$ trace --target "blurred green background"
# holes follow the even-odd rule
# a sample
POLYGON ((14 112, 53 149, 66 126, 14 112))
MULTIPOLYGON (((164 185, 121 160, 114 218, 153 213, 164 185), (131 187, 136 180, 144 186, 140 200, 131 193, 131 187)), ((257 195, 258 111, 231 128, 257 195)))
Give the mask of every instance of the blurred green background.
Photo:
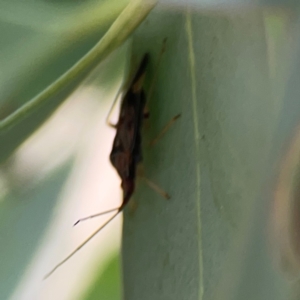
MULTIPOLYGON (((118 179, 109 165, 108 158, 114 131, 105 127, 105 118, 115 94, 121 83, 127 49, 126 44, 97 68, 81 85, 55 114, 50 116, 62 101, 54 101, 40 110, 17 129, 1 136, 1 156, 2 164, 0 172, 1 199, 0 220, 0 291, 1 299, 100 299, 121 299, 119 254, 120 234, 120 220, 115 222, 99 240, 87 247, 86 259, 79 258, 71 263, 76 269, 66 267, 65 271, 59 272, 44 282, 42 277, 99 226, 104 219, 88 224, 82 224, 81 228, 71 228, 75 220, 86 215, 118 204, 120 196, 118 179), (41 121, 52 116, 40 129, 36 131, 41 121), (25 140, 21 147, 15 152, 16 147, 25 140), (28 139, 31 132, 36 132, 28 139)), ((0 3, 0 34, 2 42, 0 48, 0 114, 3 119, 21 105, 34 97, 65 72, 97 43, 124 7, 127 1, 41 1, 13 1, 0 3)))

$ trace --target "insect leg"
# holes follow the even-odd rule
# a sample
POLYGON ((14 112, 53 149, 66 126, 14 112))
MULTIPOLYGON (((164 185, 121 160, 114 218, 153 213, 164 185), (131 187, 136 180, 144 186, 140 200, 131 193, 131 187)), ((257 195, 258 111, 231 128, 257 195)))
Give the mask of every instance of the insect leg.
POLYGON ((177 114, 179 115, 174 116, 165 126, 161 131, 149 144, 149 146, 152 146, 158 142, 158 140, 162 138, 162 137, 169 129, 173 124, 181 115, 182 114, 177 114))
POLYGON ((156 184, 150 180, 145 176, 144 168, 143 164, 140 163, 138 166, 137 171, 137 177, 142 179, 145 180, 145 181, 149 187, 164 198, 166 199, 170 199, 171 198, 170 195, 161 188, 156 184))
POLYGON ((164 198, 166 199, 170 199, 171 198, 169 194, 162 189, 157 185, 148 179, 149 178, 144 177, 143 178, 149 187, 159 194, 164 198))

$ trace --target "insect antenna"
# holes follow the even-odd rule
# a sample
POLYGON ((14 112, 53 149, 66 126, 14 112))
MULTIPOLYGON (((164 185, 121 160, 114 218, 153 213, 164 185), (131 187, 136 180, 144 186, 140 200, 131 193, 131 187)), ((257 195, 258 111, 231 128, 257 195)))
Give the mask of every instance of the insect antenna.
POLYGON ((118 208, 109 209, 111 210, 103 211, 103 212, 92 215, 82 218, 78 219, 74 224, 73 226, 75 226, 79 223, 86 220, 94 218, 100 216, 107 214, 114 211, 120 210, 121 207, 116 207, 118 208))
POLYGON ((74 255, 84 246, 95 236, 107 225, 123 210, 123 207, 120 207, 116 213, 102 225, 91 235, 82 243, 73 251, 64 259, 60 262, 48 273, 44 276, 44 280, 48 278, 51 275, 61 266, 66 262, 74 255))
POLYGON ((133 70, 130 71, 130 75, 128 77, 127 81, 123 82, 120 87, 111 106, 106 118, 106 124, 111 127, 116 128, 116 124, 111 123, 109 119, 110 119, 111 116, 115 106, 121 94, 129 88, 142 74, 145 70, 148 60, 148 55, 145 55, 140 67, 140 68, 133 78, 133 70))

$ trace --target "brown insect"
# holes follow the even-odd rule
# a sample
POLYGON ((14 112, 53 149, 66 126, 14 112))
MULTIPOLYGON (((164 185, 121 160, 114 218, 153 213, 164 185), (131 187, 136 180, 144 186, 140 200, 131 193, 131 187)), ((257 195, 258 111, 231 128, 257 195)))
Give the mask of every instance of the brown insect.
MULTIPOLYGON (((137 167, 142 160, 142 156, 141 141, 142 143, 141 131, 144 118, 148 118, 149 114, 146 109, 146 97, 143 86, 147 66, 149 62, 149 54, 145 54, 135 75, 122 99, 118 123, 116 125, 108 124, 116 129, 116 135, 113 144, 112 150, 110 154, 110 160, 121 178, 121 187, 123 191, 123 200, 121 206, 116 208, 80 219, 74 225, 82 221, 115 211, 115 214, 99 228, 87 239, 69 255, 52 269, 45 277, 49 277, 54 271, 68 260, 121 212, 130 200, 135 188, 135 183, 137 167)), ((150 187, 151 187, 164 197, 169 198, 168 194, 162 190, 152 182, 146 178, 144 178, 150 187)), ((180 115, 176 115, 166 126, 158 137, 159 138, 180 115)), ((156 142, 156 138, 153 142, 156 142)))

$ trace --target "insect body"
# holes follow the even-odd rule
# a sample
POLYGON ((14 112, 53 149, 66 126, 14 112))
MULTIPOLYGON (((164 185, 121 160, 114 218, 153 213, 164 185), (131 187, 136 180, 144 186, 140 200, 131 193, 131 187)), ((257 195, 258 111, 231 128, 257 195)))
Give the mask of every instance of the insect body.
POLYGON ((115 126, 117 130, 110 156, 110 161, 117 171, 121 179, 121 186, 123 190, 123 202, 119 210, 120 212, 128 202, 134 191, 135 185, 136 170, 138 163, 142 161, 141 138, 141 131, 143 120, 148 115, 145 113, 146 97, 142 86, 144 79, 145 73, 149 58, 147 53, 143 59, 137 72, 132 82, 121 103, 120 114, 118 122, 115 126))
POLYGON ((115 211, 115 214, 99 228, 87 239, 69 255, 52 269, 45 277, 46 278, 50 276, 53 272, 70 258, 88 242, 123 210, 130 199, 134 191, 135 185, 136 170, 138 163, 142 161, 141 140, 141 130, 143 119, 149 114, 145 113, 146 98, 145 93, 142 87, 149 58, 147 53, 142 60, 140 66, 128 88, 121 102, 120 114, 118 122, 116 125, 112 125, 116 130, 116 134, 110 156, 110 161, 117 171, 121 179, 121 186, 123 190, 123 201, 121 206, 104 212, 80 219, 73 225, 75 225, 84 220, 92 218, 115 211))
MULTIPOLYGON (((149 55, 145 54, 135 75, 129 85, 121 101, 121 105, 119 119, 116 125, 109 124, 116 129, 116 135, 114 139, 112 150, 110 154, 110 160, 121 179, 121 185, 123 192, 123 200, 121 206, 116 208, 80 219, 74 225, 82 221, 112 212, 115 212, 111 218, 109 219, 78 247, 48 273, 45 278, 49 277, 56 269, 62 265, 69 259, 96 235, 100 231, 108 224, 122 211, 129 201, 134 191, 135 187, 136 172, 138 164, 142 161, 142 153, 141 144, 142 140, 141 133, 143 119, 149 117, 146 108, 146 96, 143 87, 144 80, 149 59, 149 55)), ((146 178, 144 178, 147 184, 153 189, 164 197, 169 198, 168 194, 162 190, 155 184, 146 178)), ((157 138, 153 140, 151 144, 156 143, 158 139, 162 136, 180 115, 180 113, 170 121, 157 138)))

